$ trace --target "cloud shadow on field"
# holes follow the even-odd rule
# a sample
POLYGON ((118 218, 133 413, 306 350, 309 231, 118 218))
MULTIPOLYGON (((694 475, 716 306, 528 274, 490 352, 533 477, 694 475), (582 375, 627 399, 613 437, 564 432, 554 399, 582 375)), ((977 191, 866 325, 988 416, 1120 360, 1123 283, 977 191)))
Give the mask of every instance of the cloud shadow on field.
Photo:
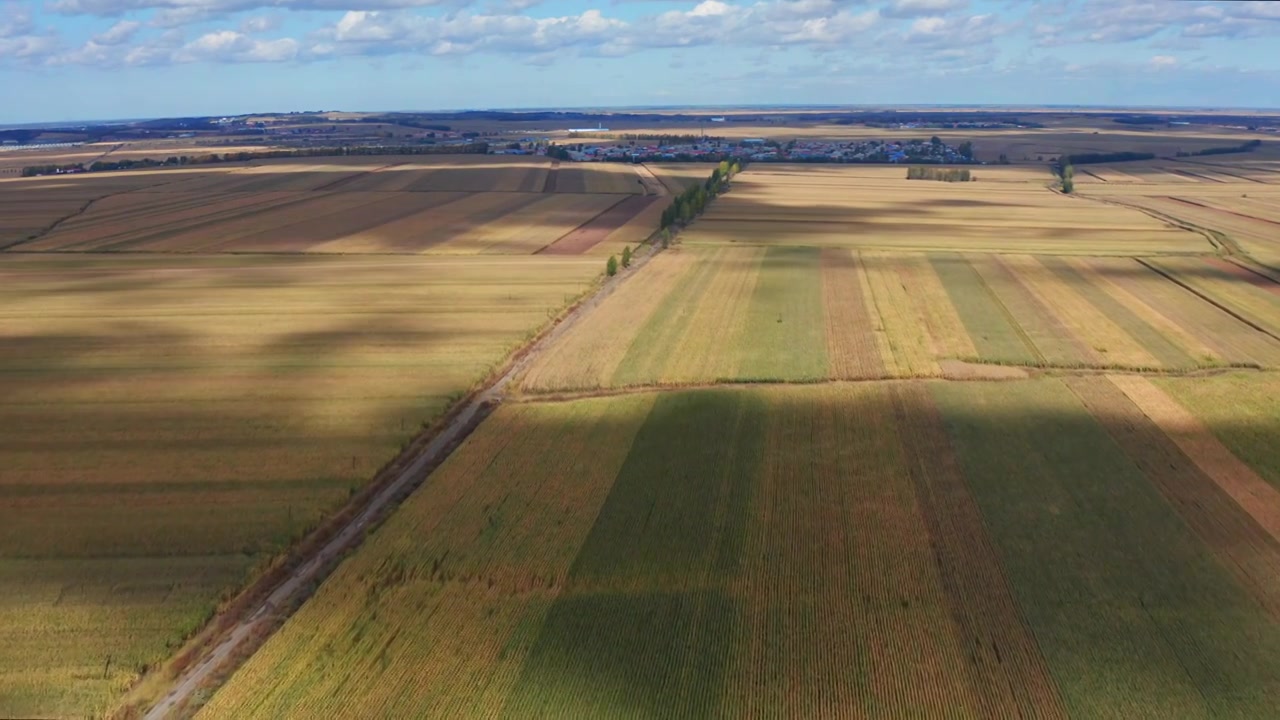
MULTIPOLYGON (((738 387, 661 394, 625 461, 652 486, 671 485, 697 502, 648 502, 644 483, 615 482, 551 607, 536 629, 518 631, 529 649, 503 711, 507 717, 531 714, 723 716, 746 706, 765 713, 825 698, 826 707, 881 707, 893 714, 914 714, 919 696, 876 697, 869 677, 905 684, 915 671, 911 657, 933 657, 940 678, 994 699, 996 687, 967 681, 973 657, 990 658, 995 678, 1022 671, 1011 637, 1025 631, 1033 656, 1042 656, 1064 705, 1073 712, 1089 706, 1126 714, 1144 707, 1248 713, 1264 706, 1277 678, 1280 633, 1211 544, 1182 520, 1179 507, 1163 498, 1151 469, 1126 449, 1129 415, 1104 409, 1091 416, 1057 379, 1000 383, 881 383, 857 386, 772 388, 738 387), (964 502, 977 505, 983 525, 900 525, 896 503, 915 509, 923 488, 909 467, 937 453, 955 456, 958 484, 938 486, 932 512, 951 513, 964 502), (977 624, 951 635, 941 618, 981 617, 1012 597, 1016 627, 977 624), (748 488, 737 507, 732 494, 685 486, 723 487, 726 475, 714 457, 750 449, 757 455, 728 477, 728 488, 748 488), (965 586, 960 579, 976 568, 984 547, 993 552, 1001 582, 965 586), (654 551, 709 534, 706 551, 663 565, 654 551), (876 445, 865 434, 903 445, 897 466, 863 454, 876 445), (712 557, 726 522, 745 528, 744 542, 726 544, 734 557, 712 557), (897 663, 874 654, 880 632, 892 633, 897 663), (826 432, 836 421, 863 428, 854 439, 826 432), (917 577, 937 572, 974 595, 917 577), (866 509, 853 524, 838 513, 857 506, 866 509), (941 444, 913 444, 907 429, 941 444), (929 644, 953 636, 959 651, 929 644), (761 427, 765 435, 740 434, 740 427, 761 427)), ((519 531, 556 541, 532 542, 523 552, 530 565, 513 567, 488 558, 468 534, 437 541, 430 557, 413 545, 373 537, 361 551, 381 562, 406 562, 405 575, 481 573, 461 578, 479 604, 492 602, 489 592, 520 593, 486 581, 485 567, 542 575, 557 571, 528 557, 563 556, 564 530, 547 534, 520 521, 519 531)), ((559 412, 540 415, 536 405, 521 407, 522 432, 552 433, 569 443, 621 418, 588 423, 559 412)), ((317 648, 337 639, 320 633, 303 641, 281 678, 329 673, 317 648)), ((1217 426, 1221 434, 1247 432, 1280 438, 1280 415, 1217 426)), ((523 493, 516 475, 480 474, 472 483, 475 493, 523 493)), ((414 613, 400 623, 431 622, 438 632, 470 634, 435 613, 414 613)), ((337 689, 360 697, 382 686, 376 672, 337 689)), ((514 442, 484 464, 520 467, 514 442)), ((1183 475, 1198 472, 1190 458, 1174 452, 1165 461, 1183 475)), ((1273 482, 1280 482, 1280 457, 1273 452, 1263 464, 1273 482)), ((268 672, 262 694, 292 692, 268 672)), ((433 634, 425 633, 414 650, 431 658, 433 634)), ((408 503, 420 502, 435 492, 430 478, 408 503)), ((1227 520, 1232 532, 1251 533, 1238 515, 1227 520)), ((292 623, 317 623, 306 606, 292 623)), ((442 695, 465 691, 440 677, 442 695)), ((480 503, 458 503, 456 513, 478 512, 480 503)), ((483 664, 481 648, 457 661, 483 664)), ((323 586, 321 592, 348 594, 359 588, 323 586)), ((450 462, 468 462, 465 444, 450 462)), ((1275 542, 1257 552, 1280 553, 1275 542)), ((502 423, 502 409, 487 422, 502 423)))

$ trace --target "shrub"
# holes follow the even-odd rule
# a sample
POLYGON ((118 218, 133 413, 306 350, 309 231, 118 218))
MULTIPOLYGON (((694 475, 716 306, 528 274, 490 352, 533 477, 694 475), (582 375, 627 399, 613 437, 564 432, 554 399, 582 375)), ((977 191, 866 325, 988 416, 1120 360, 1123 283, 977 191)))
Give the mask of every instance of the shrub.
POLYGON ((608 259, 606 265, 606 272, 609 277, 612 277, 616 275, 618 270, 618 261, 616 257, 611 255, 608 259))

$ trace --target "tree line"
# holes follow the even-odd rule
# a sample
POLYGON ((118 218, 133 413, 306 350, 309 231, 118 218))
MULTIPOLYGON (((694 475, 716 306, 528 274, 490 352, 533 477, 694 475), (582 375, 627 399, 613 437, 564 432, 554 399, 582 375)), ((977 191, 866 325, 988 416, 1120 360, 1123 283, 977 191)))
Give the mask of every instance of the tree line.
MULTIPOLYGON (((726 189, 731 178, 741 171, 742 165, 737 161, 722 160, 703 183, 689 187, 676 198, 663 212, 659 228, 662 245, 665 249, 669 245, 674 227, 686 225, 706 208, 710 201, 726 189)), ((606 274, 611 277, 618 273, 619 263, 617 257, 611 255, 606 262, 606 274)), ((621 264, 623 268, 631 266, 632 255, 629 246, 624 248, 621 264)))
POLYGON ((967 182, 976 180, 969 169, 934 167, 913 166, 908 168, 907 180, 931 180, 949 182, 967 182))
POLYGON ((1176 153, 1176 157, 1190 157, 1242 153, 1250 152, 1262 145, 1262 141, 1258 139, 1254 139, 1235 146, 1213 147, 1191 152, 1180 151, 1176 153))
POLYGON ((98 160, 85 167, 84 163, 35 165, 24 167, 20 174, 25 177, 67 173, 95 172, 169 166, 211 164, 283 158, 388 155, 487 154, 489 147, 486 142, 461 145, 345 146, 247 151, 219 154, 171 156, 163 161, 147 158, 110 161, 98 160))
POLYGON ((737 161, 722 160, 703 183, 688 188, 682 193, 664 210, 659 228, 663 230, 677 224, 687 224, 695 217, 703 212, 708 203, 727 188, 729 180, 741 170, 741 164, 737 161))
POLYGON ((1156 158, 1154 153, 1125 151, 1124 152, 1102 153, 1092 153, 1069 155, 1062 156, 1059 161, 1060 166, 1107 163, 1149 160, 1156 158))

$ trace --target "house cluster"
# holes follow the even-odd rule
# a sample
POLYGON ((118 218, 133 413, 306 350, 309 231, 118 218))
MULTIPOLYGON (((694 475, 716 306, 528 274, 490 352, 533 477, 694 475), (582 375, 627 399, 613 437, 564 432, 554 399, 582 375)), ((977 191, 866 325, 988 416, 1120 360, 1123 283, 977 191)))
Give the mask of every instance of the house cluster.
POLYGON ((783 143, 757 138, 738 140, 709 139, 683 143, 666 143, 643 141, 602 144, 565 144, 572 159, 582 161, 644 162, 649 161, 708 161, 732 158, 753 161, 856 163, 969 163, 972 159, 959 148, 947 144, 938 139, 899 141, 866 140, 852 141, 796 140, 783 143))

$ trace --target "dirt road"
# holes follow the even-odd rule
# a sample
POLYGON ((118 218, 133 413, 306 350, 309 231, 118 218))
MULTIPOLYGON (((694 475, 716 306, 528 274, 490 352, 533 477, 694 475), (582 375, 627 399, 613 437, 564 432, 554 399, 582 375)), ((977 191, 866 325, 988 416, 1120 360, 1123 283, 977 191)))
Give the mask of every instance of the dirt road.
POLYGON ((360 544, 369 528, 374 525, 416 486, 425 480, 427 469, 436 465, 473 429, 483 410, 501 401, 507 388, 541 352, 643 267, 657 250, 636 258, 631 268, 603 284, 599 290, 572 310, 554 327, 539 339, 500 376, 478 394, 432 439, 403 471, 380 491, 330 540, 281 581, 257 608, 227 630, 200 661, 191 665, 176 679, 173 688, 144 716, 149 720, 169 718, 185 706, 197 691, 204 687, 220 673, 229 669, 228 664, 261 644, 282 619, 279 613, 293 607, 335 567, 333 561, 360 544))

